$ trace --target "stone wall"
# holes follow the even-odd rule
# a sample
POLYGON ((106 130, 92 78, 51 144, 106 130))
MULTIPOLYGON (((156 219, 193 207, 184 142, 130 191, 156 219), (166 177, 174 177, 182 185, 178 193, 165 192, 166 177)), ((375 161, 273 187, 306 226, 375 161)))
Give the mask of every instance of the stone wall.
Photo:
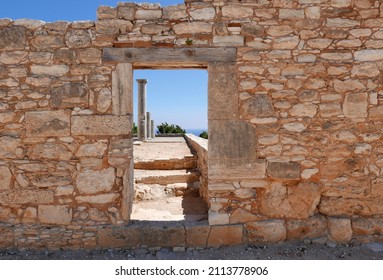
MULTIPOLYGON (((122 49, 117 60, 111 61, 105 48, 135 48, 153 50, 175 48, 191 48, 185 55, 192 57, 196 50, 207 48, 236 48, 236 62, 206 63, 209 73, 209 221, 211 225, 240 225, 248 242, 274 242, 293 239, 326 237, 342 243, 355 238, 360 240, 379 239, 383 230, 383 146, 381 141, 383 124, 383 2, 371 0, 271 0, 221 1, 189 2, 183 5, 162 8, 158 5, 121 3, 116 7, 99 7, 97 22, 63 22, 47 23, 31 20, 0 19, 0 214, 2 243, 25 246, 15 240, 31 240, 41 246, 70 246, 72 240, 80 240, 77 246, 85 246, 84 236, 91 240, 89 244, 97 245, 94 228, 99 226, 125 223, 129 221, 132 182, 131 101, 123 92, 129 92, 132 67, 141 68, 142 64, 129 62, 129 55, 122 49), (55 243, 57 236, 66 236, 59 243, 55 243)), ((161 68, 158 56, 151 66, 161 68)), ((194 66, 180 62, 179 68, 194 66)))
POLYGON ((200 173, 201 173, 200 178, 199 192, 201 197, 205 200, 209 206, 209 201, 208 178, 208 140, 196 136, 192 134, 185 134, 185 138, 187 142, 192 148, 197 156, 197 167, 200 173))

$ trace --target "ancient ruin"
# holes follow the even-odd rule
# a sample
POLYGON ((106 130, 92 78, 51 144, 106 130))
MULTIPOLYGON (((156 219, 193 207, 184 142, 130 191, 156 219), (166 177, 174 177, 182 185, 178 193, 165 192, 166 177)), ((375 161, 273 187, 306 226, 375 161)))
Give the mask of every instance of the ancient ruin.
POLYGON ((186 0, 185 4, 165 7, 149 4, 120 3, 117 7, 99 7, 96 22, 60 22, 46 23, 34 20, 0 19, 0 247, 47 248, 81 248, 147 246, 198 247, 251 243, 264 243, 300 239, 329 239, 338 242, 381 240, 383 231, 383 2, 373 0, 186 0), (132 139, 133 111, 133 69, 204 68, 208 70, 208 106, 209 140, 207 149, 195 139, 188 140, 198 153, 200 170, 203 175, 200 194, 208 204, 208 220, 197 223, 154 224, 131 221, 134 185, 133 143, 132 139))

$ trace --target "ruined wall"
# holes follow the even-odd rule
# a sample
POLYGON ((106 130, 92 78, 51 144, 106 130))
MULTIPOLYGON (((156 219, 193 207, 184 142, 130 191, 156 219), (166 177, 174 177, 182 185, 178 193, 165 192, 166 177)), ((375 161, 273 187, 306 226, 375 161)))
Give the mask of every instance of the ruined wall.
POLYGON ((124 186, 131 176, 131 120, 129 100, 124 102, 125 110, 120 107, 118 73, 131 70, 131 66, 105 62, 102 58, 105 47, 155 48, 237 48, 237 61, 217 69, 215 64, 209 64, 209 195, 210 202, 209 223, 230 230, 229 224, 235 225, 236 233, 243 242, 272 242, 294 239, 325 237, 344 243, 354 238, 364 240, 382 234, 383 145, 381 140, 383 124, 383 2, 370 0, 252 0, 246 1, 224 1, 188 2, 183 5, 162 8, 156 5, 122 3, 117 7, 99 7, 97 22, 67 22, 45 23, 27 20, 0 20, 0 222, 0 245, 66 247, 97 246, 98 226, 124 223, 129 220, 129 186, 124 186), (223 84, 217 84, 215 77, 232 77, 223 84))

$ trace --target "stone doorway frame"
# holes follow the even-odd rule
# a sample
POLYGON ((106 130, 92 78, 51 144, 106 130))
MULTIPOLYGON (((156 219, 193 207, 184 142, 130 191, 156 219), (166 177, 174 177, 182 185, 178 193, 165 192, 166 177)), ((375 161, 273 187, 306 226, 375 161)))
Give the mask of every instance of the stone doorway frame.
MULTIPOLYGON (((254 175, 254 168, 257 169, 261 163, 257 160, 256 153, 255 141, 248 141, 252 138, 255 139, 255 130, 253 126, 244 121, 239 119, 239 101, 238 80, 236 68, 237 48, 181 48, 177 49, 163 48, 105 48, 103 52, 103 63, 116 64, 116 68, 112 75, 112 92, 113 114, 118 115, 129 115, 133 119, 133 70, 140 69, 208 69, 208 123, 209 131, 208 154, 208 175, 209 179, 208 188, 208 202, 209 208, 215 192, 227 191, 222 181, 231 184, 243 179, 259 178, 259 174, 254 175)), ((129 222, 133 200, 134 178, 133 155, 131 151, 130 166, 126 167, 122 194, 123 200, 122 205, 123 217, 125 221, 129 222)), ((209 224, 229 224, 229 215, 225 213, 220 213, 216 210, 209 209, 209 224)))

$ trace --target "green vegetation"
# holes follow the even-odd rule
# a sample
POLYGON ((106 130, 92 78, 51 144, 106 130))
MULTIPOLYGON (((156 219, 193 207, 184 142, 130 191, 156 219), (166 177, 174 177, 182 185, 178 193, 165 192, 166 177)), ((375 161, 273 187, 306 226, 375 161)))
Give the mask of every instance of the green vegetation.
POLYGON ((159 125, 157 127, 159 134, 184 134, 187 132, 183 129, 178 125, 171 124, 171 125, 166 122, 164 123, 162 123, 159 125))
POLYGON ((139 133, 138 132, 138 129, 136 124, 134 122, 133 124, 132 133, 135 134, 139 133))
POLYGON ((205 139, 208 139, 208 133, 205 131, 204 131, 198 136, 205 139))

